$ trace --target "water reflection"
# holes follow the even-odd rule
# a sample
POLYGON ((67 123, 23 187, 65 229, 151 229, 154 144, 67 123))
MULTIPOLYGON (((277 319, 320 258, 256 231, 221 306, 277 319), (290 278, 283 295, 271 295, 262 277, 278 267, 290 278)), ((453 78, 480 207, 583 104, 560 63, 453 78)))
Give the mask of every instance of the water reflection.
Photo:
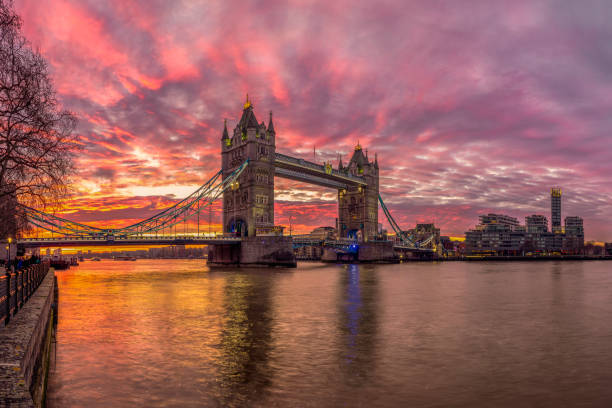
POLYGON ((612 399, 612 354, 608 343, 612 335, 609 263, 461 263, 382 265, 302 265, 292 273, 261 270, 207 271, 198 260, 141 260, 129 264, 111 261, 91 262, 58 274, 61 315, 58 328, 56 364, 52 366, 48 395, 51 407, 145 407, 256 406, 260 407, 413 406, 609 406, 612 399))
POLYGON ((375 367, 375 352, 377 336, 378 298, 378 282, 375 267, 352 264, 345 266, 340 276, 339 291, 339 332, 342 338, 340 353, 341 365, 345 372, 344 377, 350 385, 359 385, 369 378, 375 367))
POLYGON ((225 314, 220 343, 221 355, 217 372, 218 396, 220 405, 229 407, 250 405, 264 396, 270 383, 271 371, 269 364, 269 357, 272 347, 272 338, 271 334, 272 316, 270 305, 270 293, 273 280, 252 272, 241 272, 227 276, 225 290, 225 314))

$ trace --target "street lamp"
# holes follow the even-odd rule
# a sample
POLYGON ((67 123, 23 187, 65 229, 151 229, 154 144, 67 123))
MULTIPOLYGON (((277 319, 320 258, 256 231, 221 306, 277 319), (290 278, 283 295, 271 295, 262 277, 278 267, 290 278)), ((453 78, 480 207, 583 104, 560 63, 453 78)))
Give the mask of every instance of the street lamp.
POLYGON ((7 270, 10 270, 10 249, 12 241, 12 238, 10 237, 9 236, 8 240, 7 253, 8 253, 7 258, 7 270))

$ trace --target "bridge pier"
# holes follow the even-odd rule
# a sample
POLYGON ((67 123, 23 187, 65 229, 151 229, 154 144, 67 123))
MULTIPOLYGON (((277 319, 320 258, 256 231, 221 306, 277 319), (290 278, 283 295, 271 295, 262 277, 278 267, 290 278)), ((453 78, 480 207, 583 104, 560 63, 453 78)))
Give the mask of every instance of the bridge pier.
POLYGON ((399 259, 395 253, 392 242, 388 241, 373 241, 371 242, 362 242, 342 248, 338 247, 328 246, 323 249, 322 262, 348 262, 371 263, 398 263, 399 259))
POLYGON ((208 265, 215 267, 297 267, 295 256, 293 252, 293 243, 291 237, 279 236, 258 236, 256 237, 244 237, 242 241, 238 244, 214 244, 209 247, 208 258, 208 265))
POLYGON ((434 252, 428 252, 420 251, 412 249, 395 249, 396 256, 399 257, 401 262, 409 261, 434 260, 435 256, 434 252))

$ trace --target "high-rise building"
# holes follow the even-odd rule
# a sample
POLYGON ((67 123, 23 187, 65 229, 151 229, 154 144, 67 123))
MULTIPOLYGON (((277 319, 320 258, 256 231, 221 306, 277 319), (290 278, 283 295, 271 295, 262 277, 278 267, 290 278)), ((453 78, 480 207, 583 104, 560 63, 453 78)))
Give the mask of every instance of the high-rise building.
POLYGON ((553 233, 562 233, 561 218, 561 203, 562 191, 560 187, 553 187, 551 190, 551 229, 553 233))
POLYGON ((531 233, 544 233, 548 232, 548 221, 546 217, 542 215, 534 215, 525 217, 526 227, 526 232, 531 233))
POLYGON ((584 235, 583 218, 576 216, 570 216, 565 218, 565 234, 564 249, 571 252, 578 253, 583 249, 584 245, 584 235))

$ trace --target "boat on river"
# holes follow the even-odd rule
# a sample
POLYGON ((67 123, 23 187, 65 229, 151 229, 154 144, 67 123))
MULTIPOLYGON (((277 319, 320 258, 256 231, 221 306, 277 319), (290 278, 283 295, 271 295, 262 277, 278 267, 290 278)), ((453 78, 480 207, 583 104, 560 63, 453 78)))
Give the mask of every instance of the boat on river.
POLYGON ((118 261, 136 261, 137 258, 129 256, 117 256, 113 258, 115 259, 113 260, 118 261))

